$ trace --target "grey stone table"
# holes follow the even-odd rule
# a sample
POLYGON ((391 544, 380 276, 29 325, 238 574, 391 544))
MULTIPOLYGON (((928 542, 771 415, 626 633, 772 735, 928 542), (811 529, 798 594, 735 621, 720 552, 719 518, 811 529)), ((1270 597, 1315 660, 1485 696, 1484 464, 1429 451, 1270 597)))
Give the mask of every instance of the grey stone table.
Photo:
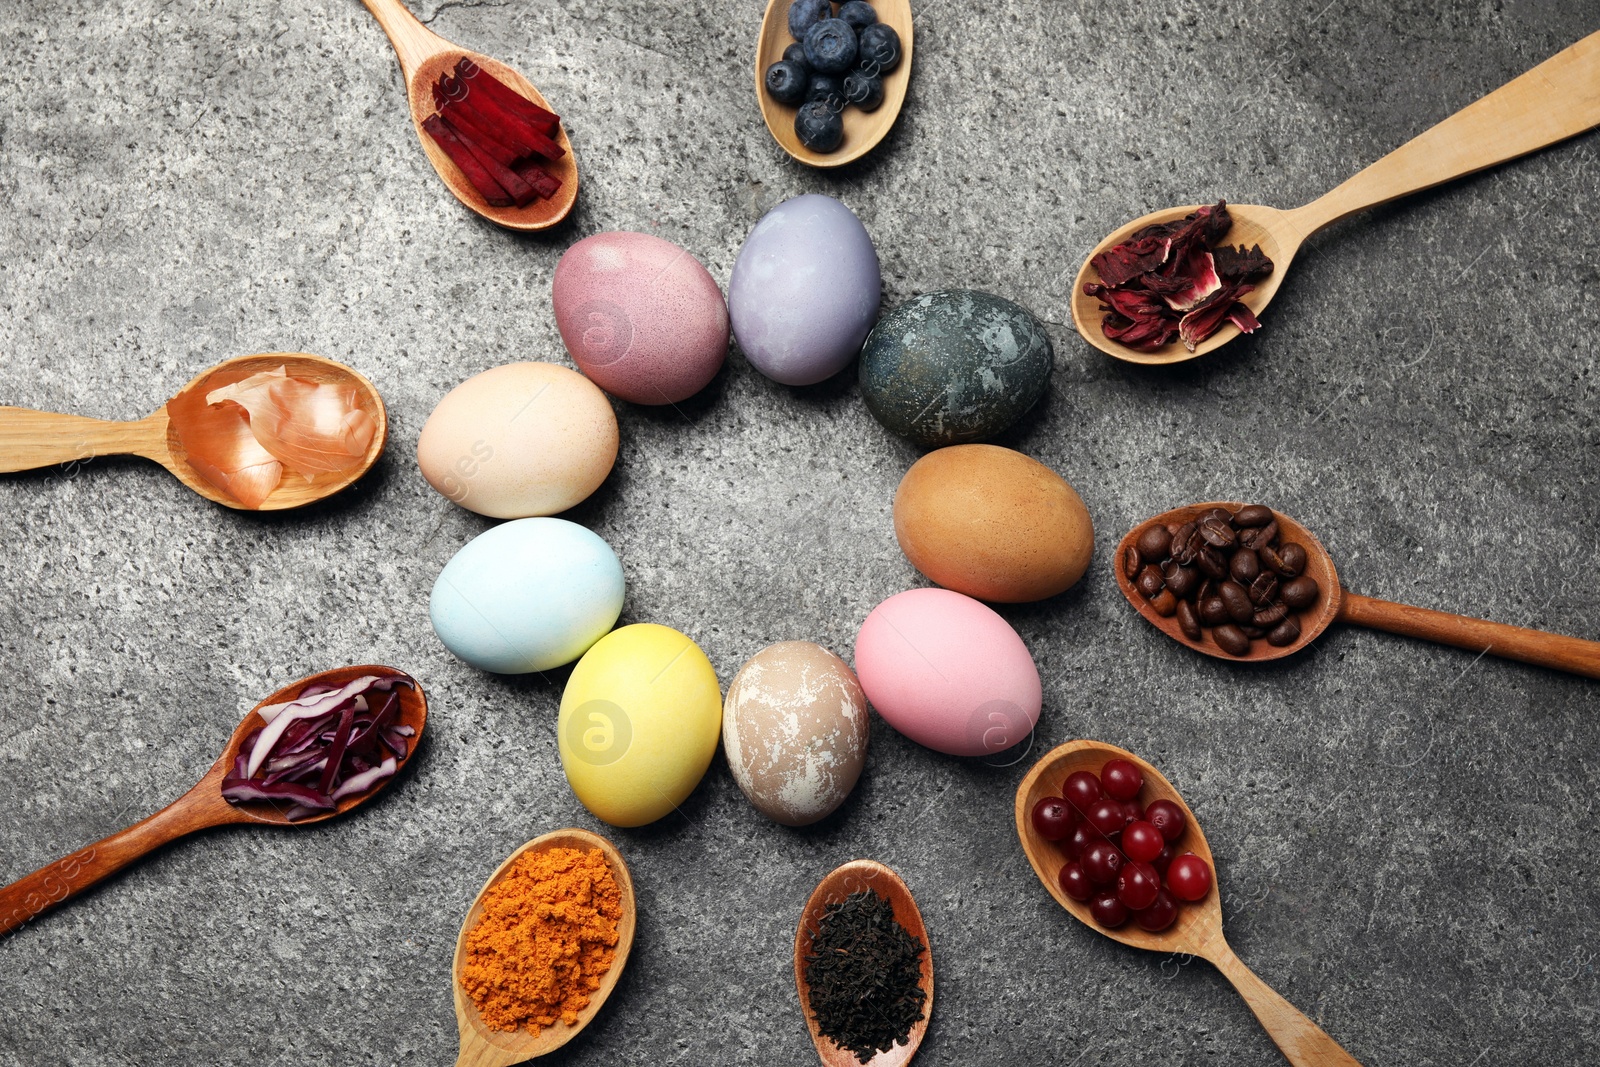
MULTIPOLYGON (((1003 440, 1059 470, 1085 497, 1099 530, 1091 575, 1059 599, 1004 611, 1034 652, 1046 689, 1035 753, 1074 736, 1117 741, 1160 764, 1199 810, 1218 857, 1229 934, 1241 956, 1370 1067, 1595 1061, 1599 1057, 1596 684, 1381 634, 1336 628, 1294 662, 1250 671, 1190 654, 1134 616, 1109 580, 1109 549, 1135 519, 1184 501, 1234 496, 1278 504, 1320 531, 1351 587, 1372 595, 1598 637, 1600 180, 1595 135, 1343 224, 1312 242, 1255 338, 1178 369, 1140 370, 1096 354, 1068 326, 1068 286, 1087 249, 1117 223, 1161 206, 1217 198, 1288 206, 1308 200, 1444 116, 1600 26, 1582 0, 1445 5, 1402 0, 921 4, 910 98, 893 135, 861 164, 834 176, 789 165, 760 123, 750 73, 759 2, 431 1, 419 13, 447 36, 513 63, 542 88, 567 119, 585 174, 574 222, 545 238, 516 237, 477 220, 449 198, 418 150, 390 47, 357 0, 55 0, 0 8, 0 402, 124 419, 144 415, 202 367, 234 353, 305 349, 356 365, 384 391, 394 425, 388 456, 353 492, 302 514, 251 517, 205 503, 153 465, 130 459, 0 478, 0 881, 7 881, 164 805, 196 779, 249 703, 288 680, 345 662, 389 662, 417 674, 432 696, 430 735, 405 778, 361 816, 301 833, 230 831, 184 841, 0 942, 0 1064, 422 1065, 454 1060, 448 965, 460 917, 484 877, 520 842, 565 824, 601 829, 564 784, 553 729, 561 679, 487 677, 450 657, 428 626, 426 595, 443 562, 488 523, 433 494, 415 469, 414 443, 432 404, 460 379, 504 361, 566 359, 547 304, 556 259, 578 236, 615 228, 651 231, 689 248, 724 285, 744 234, 767 208, 802 191, 839 196, 877 240, 888 306, 934 287, 979 286, 1024 303, 1052 324, 1057 369, 1047 401, 1003 440)), ((836 863, 866 855, 898 868, 921 900, 939 973, 938 1005, 919 1064, 1281 1063, 1243 1004, 1209 966, 1127 951, 1069 920, 1037 885, 1012 832, 1012 791, 1029 761, 998 768, 929 753, 875 721, 865 779, 841 813, 809 831, 770 825, 745 802, 720 759, 681 813, 645 830, 613 832, 640 886, 640 938, 612 1003, 557 1064, 805 1064, 815 1062, 793 995, 792 930, 807 892, 836 863)), ((734 354, 713 387, 678 411, 618 406, 624 445, 610 482, 573 514, 617 548, 629 581, 624 620, 669 623, 699 640, 726 683, 748 655, 778 639, 813 638, 849 656, 857 624, 878 600, 922 581, 896 549, 888 513, 895 484, 917 453, 871 420, 849 375, 808 390, 775 386, 734 354)))

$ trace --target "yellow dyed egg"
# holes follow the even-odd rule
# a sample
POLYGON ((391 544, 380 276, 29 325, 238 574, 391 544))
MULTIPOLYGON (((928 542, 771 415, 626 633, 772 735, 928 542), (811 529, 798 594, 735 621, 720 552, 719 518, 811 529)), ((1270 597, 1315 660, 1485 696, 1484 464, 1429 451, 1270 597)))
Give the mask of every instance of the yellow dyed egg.
POLYGON ((719 741, 722 713, 721 694, 713 667, 701 649, 686 635, 665 625, 634 624, 613 631, 594 644, 573 669, 562 697, 558 727, 559 749, 564 770, 575 795, 598 818, 620 827, 642 826, 664 817, 691 794, 708 768, 719 741))

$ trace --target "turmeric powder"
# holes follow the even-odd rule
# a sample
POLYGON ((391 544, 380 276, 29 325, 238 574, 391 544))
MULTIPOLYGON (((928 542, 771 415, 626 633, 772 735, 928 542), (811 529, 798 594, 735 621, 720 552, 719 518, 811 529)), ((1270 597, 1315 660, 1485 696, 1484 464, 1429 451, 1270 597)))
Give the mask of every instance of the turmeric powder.
POLYGON ((525 853, 484 893, 482 916, 469 932, 461 982, 488 1027, 512 1032, 524 1027, 534 1035, 559 1020, 573 1026, 615 959, 622 896, 600 849, 553 848, 525 853))

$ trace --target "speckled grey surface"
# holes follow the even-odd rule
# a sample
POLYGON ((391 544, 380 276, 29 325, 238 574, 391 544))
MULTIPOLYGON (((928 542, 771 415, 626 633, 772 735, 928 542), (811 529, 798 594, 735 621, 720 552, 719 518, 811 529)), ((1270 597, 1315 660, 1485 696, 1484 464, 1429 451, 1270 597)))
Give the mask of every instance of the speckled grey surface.
MULTIPOLYGON (((564 358, 547 302, 556 257, 576 237, 610 227, 652 231, 690 248, 723 284, 744 233, 767 207, 800 191, 827 191, 854 207, 879 244, 888 306, 931 288, 977 286, 1017 300, 1051 323, 1057 367, 1046 402, 1004 439, 1060 470, 1090 505, 1100 554, 1081 586, 1049 603, 1005 610, 1036 656, 1046 692, 1036 749, 1082 735, 1123 743, 1157 762, 1200 812, 1219 860, 1229 936, 1241 957, 1369 1066, 1592 1062, 1598 1057, 1597 684, 1385 635, 1337 628, 1293 664, 1246 671, 1178 648, 1129 611, 1106 571, 1110 546, 1140 516, 1197 498, 1259 497, 1318 530, 1354 590, 1597 638, 1599 185, 1596 136, 1340 224, 1303 253, 1257 337, 1180 369, 1141 369, 1106 360, 1065 327, 1072 274, 1099 235, 1152 208, 1215 199, 1295 205, 1600 25, 1586 3, 928 3, 921 6, 908 111, 876 154, 836 176, 788 166, 758 119, 750 66, 758 3, 429 2, 434 28, 523 69, 568 119, 585 180, 573 225, 543 239, 512 236, 469 216, 442 190, 413 138, 389 46, 356 0, 66 1, 0 9, 0 402, 117 418, 141 417, 202 367, 231 354, 298 348, 352 363, 379 384, 393 420, 388 457, 352 493, 305 513, 255 518, 206 504, 154 465, 127 459, 0 479, 0 880, 14 878, 155 810, 188 788, 249 703, 288 680, 344 662, 387 661, 420 677, 433 701, 428 736, 408 776, 357 818, 302 832, 225 831, 182 842, 0 942, 0 1064, 438 1064, 455 1054, 447 968, 460 916, 484 877, 520 842, 555 826, 597 826, 566 789, 555 754, 559 678, 495 679, 452 660, 428 629, 425 595, 450 553, 488 524, 434 495, 414 468, 413 443, 432 404, 462 377, 505 360, 564 358)), ((862 787, 830 822, 798 833, 756 815, 719 761, 679 817, 614 835, 640 886, 640 937, 612 1004, 556 1064, 804 1064, 815 1062, 794 999, 789 948, 803 898, 832 865, 866 855, 898 868, 922 902, 940 980, 925 1064, 1281 1063, 1275 1048, 1217 973, 1119 947, 1069 920, 1034 881, 1011 831, 1011 794, 1028 761, 998 769, 920 751, 876 722, 862 787)), ((915 453, 866 414, 850 372, 810 390, 773 386, 736 356, 707 393, 672 410, 619 407, 623 452, 610 483, 573 514, 616 546, 630 581, 624 619, 662 621, 696 636, 727 683, 746 656, 775 639, 810 637, 848 655, 856 625, 879 599, 919 582, 892 540, 890 495, 915 453)))

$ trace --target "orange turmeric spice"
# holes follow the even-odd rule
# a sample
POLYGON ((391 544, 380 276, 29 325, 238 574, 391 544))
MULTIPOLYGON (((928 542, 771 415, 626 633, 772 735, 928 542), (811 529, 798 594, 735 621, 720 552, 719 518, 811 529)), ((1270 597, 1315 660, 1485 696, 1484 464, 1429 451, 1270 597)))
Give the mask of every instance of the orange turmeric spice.
POLYGON ((482 917, 469 932, 461 982, 491 1030, 514 1031, 523 1027, 535 1035, 558 1020, 572 1026, 614 961, 621 910, 621 893, 600 850, 553 849, 525 853, 484 893, 482 917))

